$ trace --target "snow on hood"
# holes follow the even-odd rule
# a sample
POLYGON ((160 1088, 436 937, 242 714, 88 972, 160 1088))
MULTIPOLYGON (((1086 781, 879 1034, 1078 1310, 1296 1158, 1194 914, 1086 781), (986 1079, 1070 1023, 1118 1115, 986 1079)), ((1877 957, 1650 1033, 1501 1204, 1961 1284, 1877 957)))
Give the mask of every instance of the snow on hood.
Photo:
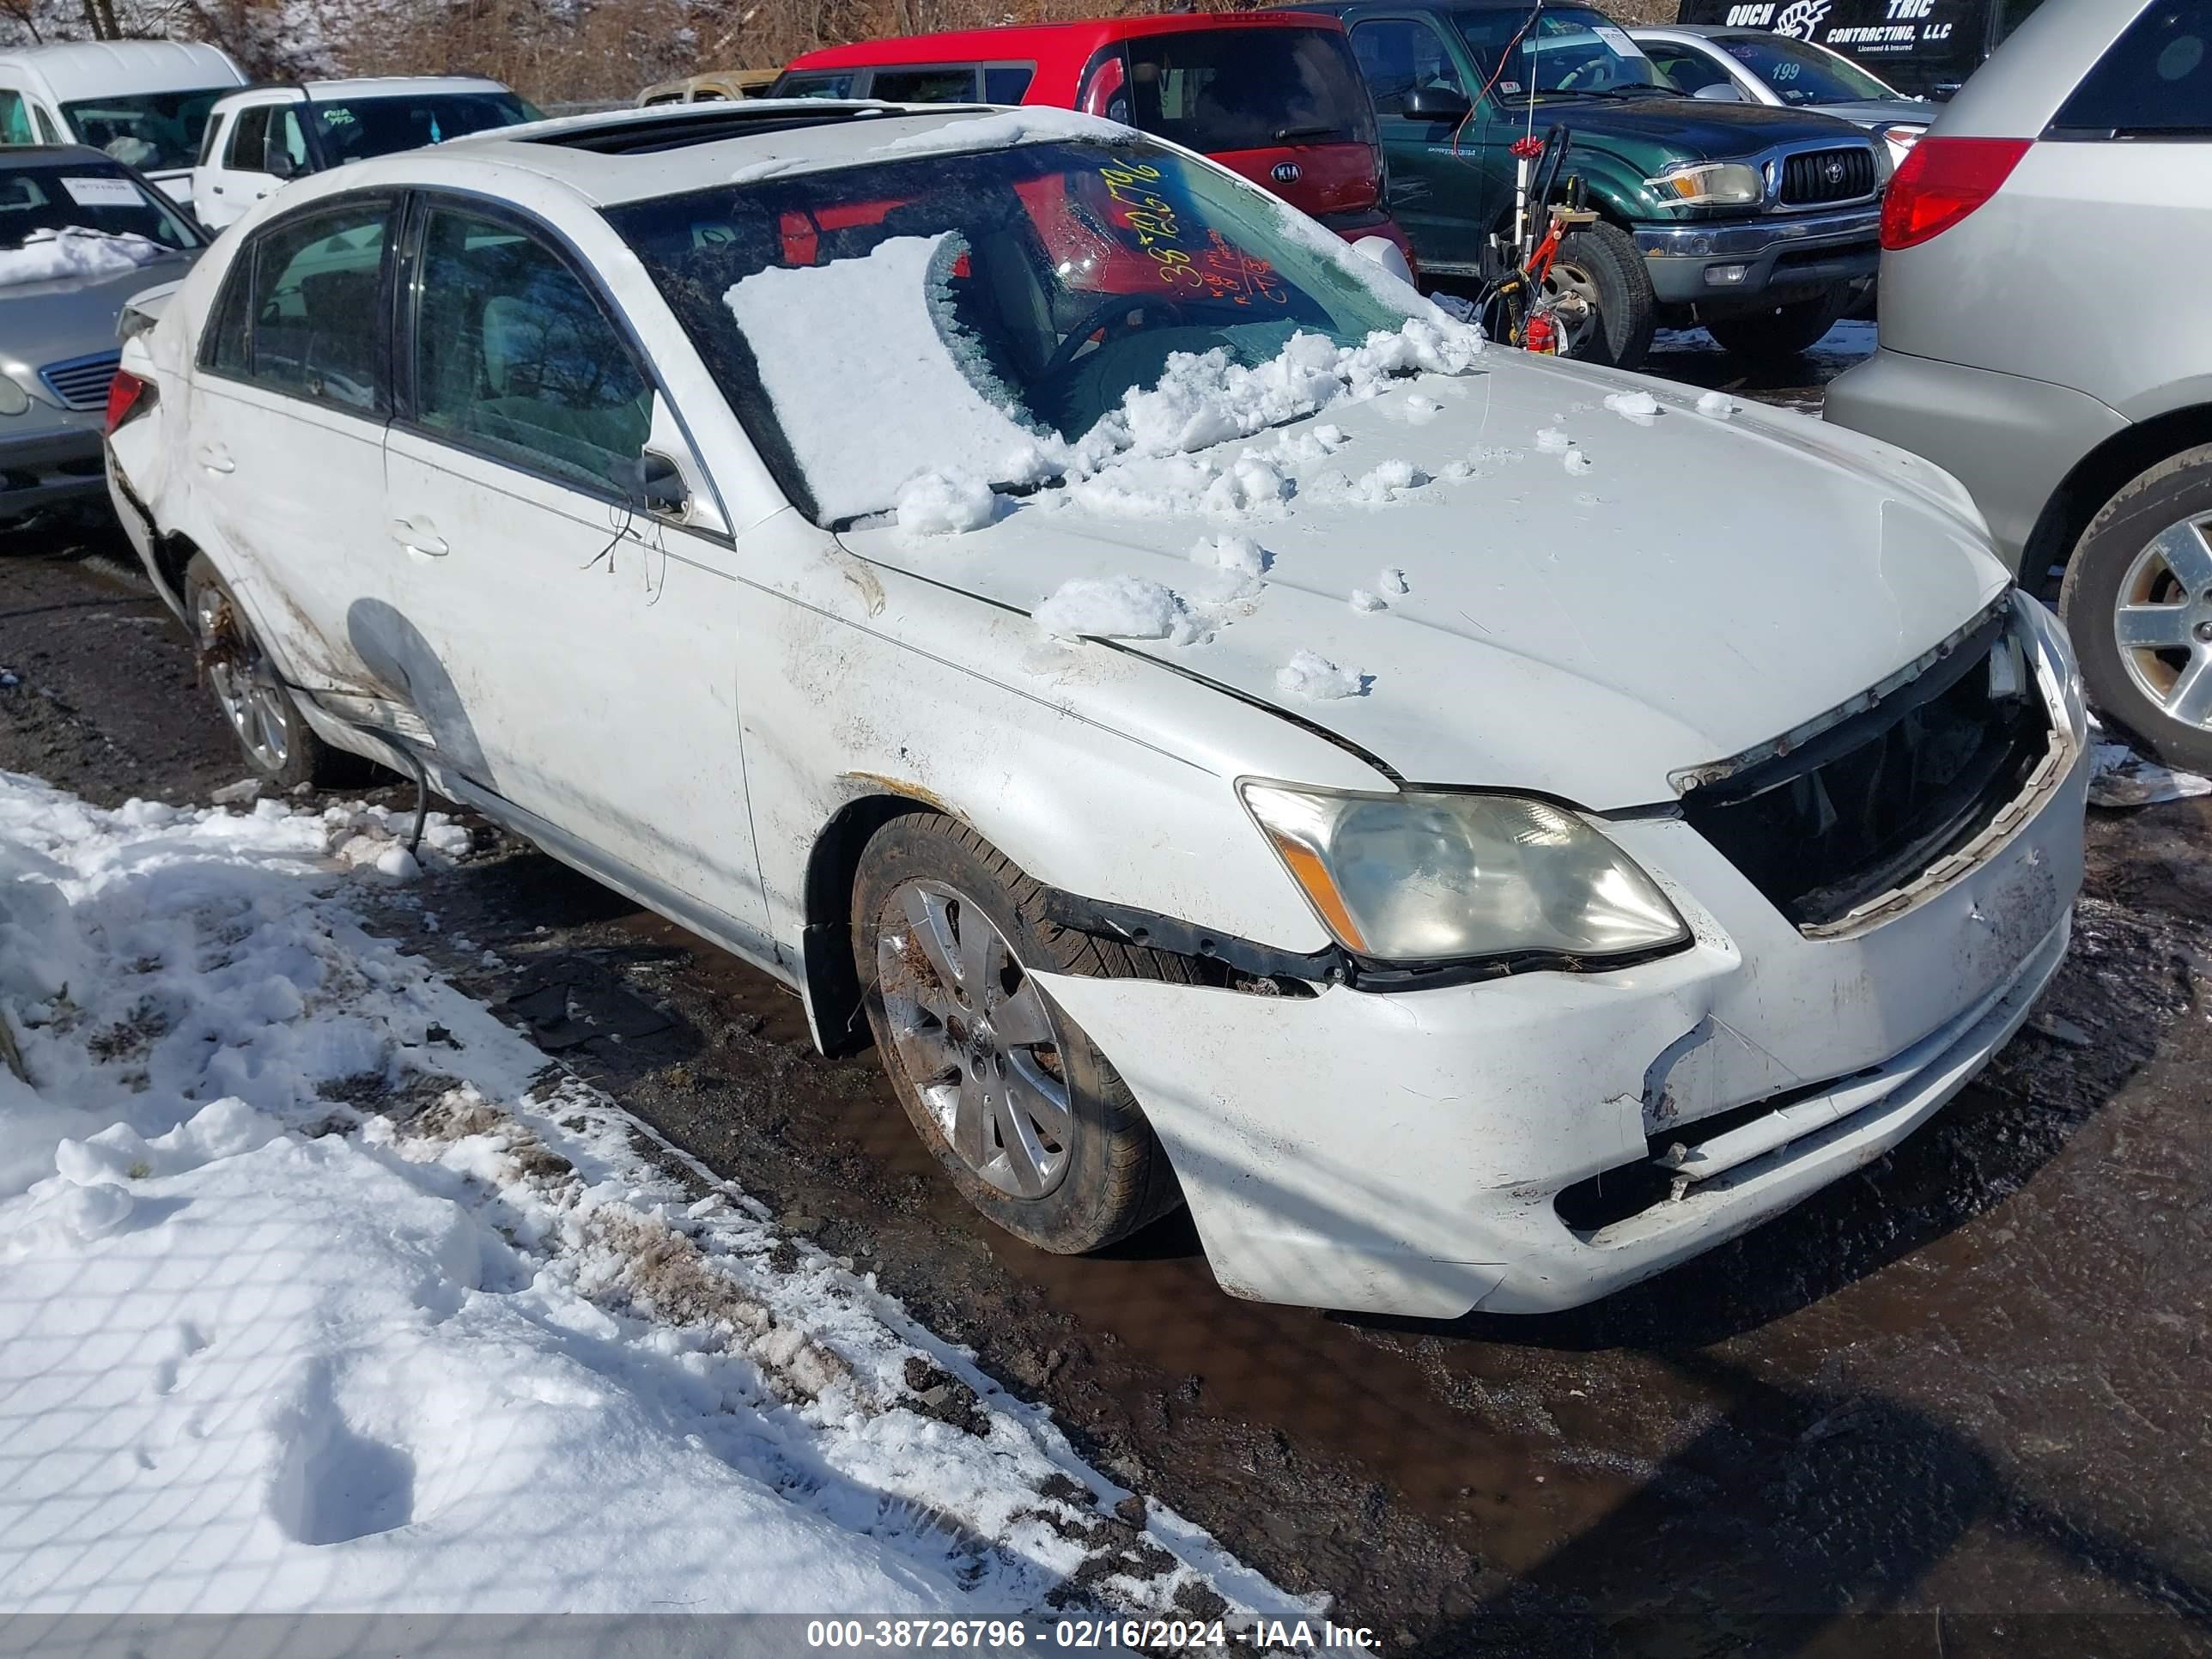
POLYGON ((0 249, 0 287, 15 287, 70 278, 101 278, 136 270, 172 253, 173 250, 148 238, 131 234, 118 234, 70 226, 59 230, 33 231, 19 248, 0 249))
POLYGON ((1414 781, 1542 789, 1601 810, 1671 799, 1670 773, 1740 753, 1846 701, 1953 631, 2002 590, 2007 578, 1954 486, 1937 470, 1797 416, 1742 407, 1724 421, 1699 412, 1695 393, 1656 381, 1495 352, 1478 374, 1405 380, 1256 439, 1234 437, 1194 453, 1124 459, 1087 479, 1025 497, 973 534, 922 538, 887 525, 845 533, 860 556, 1031 613, 1072 578, 1137 577, 1186 593, 1194 581, 1193 535, 1228 526, 1259 542, 1266 555, 1263 592, 1197 637, 1129 640, 1129 648, 1324 726, 1414 781), (1306 652, 1339 673, 1285 673, 1306 652), (1340 691, 1358 675, 1358 694, 1312 697, 1316 684, 1340 691), (1564 434, 1557 452, 1538 448, 1546 428, 1564 434))

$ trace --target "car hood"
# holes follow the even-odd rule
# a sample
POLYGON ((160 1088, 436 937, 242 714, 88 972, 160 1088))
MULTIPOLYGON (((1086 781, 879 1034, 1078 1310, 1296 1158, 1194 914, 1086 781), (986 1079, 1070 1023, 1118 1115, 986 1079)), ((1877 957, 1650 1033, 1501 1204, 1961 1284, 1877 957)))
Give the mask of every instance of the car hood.
POLYGON ((1553 123, 1568 125, 1577 145, 1621 143, 1640 145, 1663 144, 1686 160, 1717 160, 1747 156, 1781 143, 1840 137, 1830 118, 1809 110, 1680 97, 1638 97, 1630 99, 1547 99, 1535 106, 1536 126, 1540 131, 1553 123))
POLYGON ((1940 111, 1938 106, 1917 100, 1868 100, 1822 104, 1810 106, 1814 112, 1864 126, 1901 125, 1931 125, 1940 111))
POLYGON ((31 368, 117 349, 116 321, 125 301, 139 292, 181 279, 198 254, 196 251, 167 254, 140 267, 94 277, 70 276, 46 282, 0 286, 0 355, 31 368))
POLYGON ((1261 596, 1200 643, 1120 640, 1115 644, 1326 729, 1408 781, 1539 790, 1599 811, 1661 802, 1678 793, 1674 774, 1738 755, 1844 702, 1950 635, 2001 592, 2008 580, 1962 491, 1935 467, 1798 416, 1743 406, 1725 420, 1697 412, 1696 395, 1656 381, 1493 351, 1484 373, 1428 378, 1194 458, 1225 465, 1248 451, 1274 454, 1295 493, 1270 515, 1226 520, 1192 512, 1134 517, 1059 487, 1019 501, 984 530, 924 538, 886 524, 844 532, 845 544, 863 558, 1029 613, 1073 577, 1139 576, 1189 595, 1207 586, 1190 552, 1202 537, 1246 534, 1271 556, 1261 596), (1303 649, 1369 678, 1363 695, 1313 702, 1284 688, 1278 674, 1303 649), (1431 477, 1379 506, 1353 500, 1361 478, 1401 459, 1431 477), (1403 569, 1408 592, 1364 614, 1348 603, 1352 589, 1382 590, 1386 568, 1403 569), (1601 404, 1615 390, 1648 391, 1661 411, 1639 423, 1601 404), (1540 428, 1565 430, 1589 465, 1580 471, 1537 446, 1540 428), (1279 457, 1333 424, 1346 440, 1333 453, 1298 462, 1279 457))

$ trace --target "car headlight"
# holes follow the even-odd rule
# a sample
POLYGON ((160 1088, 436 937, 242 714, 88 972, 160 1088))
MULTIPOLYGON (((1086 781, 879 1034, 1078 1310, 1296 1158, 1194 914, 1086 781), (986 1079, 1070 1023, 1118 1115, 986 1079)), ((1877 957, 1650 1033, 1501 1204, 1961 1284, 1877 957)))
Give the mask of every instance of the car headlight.
POLYGON ((1684 944, 1691 936, 1679 914, 1647 874, 1605 836, 1571 811, 1541 800, 1498 794, 1432 792, 1373 794, 1340 793, 1249 781, 1239 786, 1246 805, 1333 937, 1357 956, 1389 963, 1424 963, 1498 956, 1613 957, 1684 944))
POLYGON ((28 410, 32 401, 27 391, 9 375, 0 372, 0 416, 19 416, 28 410))
POLYGON ((1644 182, 1664 201, 1686 205, 1755 205, 1763 199, 1765 186, 1758 168, 1741 162, 1712 162, 1674 167, 1644 182))

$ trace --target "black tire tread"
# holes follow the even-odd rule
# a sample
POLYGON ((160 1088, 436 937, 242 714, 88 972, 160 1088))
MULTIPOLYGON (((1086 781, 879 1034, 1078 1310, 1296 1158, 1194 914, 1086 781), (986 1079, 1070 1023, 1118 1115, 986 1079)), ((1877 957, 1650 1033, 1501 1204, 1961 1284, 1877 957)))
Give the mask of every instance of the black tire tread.
POLYGON ((1561 240, 1557 261, 1587 268, 1598 287, 1600 297, 1599 349, 1583 349, 1577 360, 1626 370, 1636 369, 1648 355, 1656 328, 1656 299, 1649 274, 1632 238, 1616 225, 1602 221, 1568 233, 1561 240))
MULTIPOLYGON (((1180 1206, 1183 1198, 1171 1165, 1133 1093, 1109 1060, 1062 1011, 1063 1027, 1092 1049, 1102 1085, 1096 1092, 1103 1121, 1107 1165, 1096 1209, 1108 1222, 1079 1236, 1056 1237, 1012 1224, 986 1206, 963 1181, 963 1190, 991 1218, 1042 1249, 1071 1255, 1101 1249, 1131 1235, 1180 1206)), ((1045 890, 972 827, 948 815, 922 811, 896 817, 878 830, 870 849, 889 834, 932 836, 974 860, 999 887, 999 894, 1018 915, 1027 937, 1018 943, 1040 949, 1049 961, 1036 964, 1072 975, 1150 979, 1171 983, 1196 983, 1193 965, 1177 956, 1061 928, 1046 919, 1045 890)), ((874 982, 872 919, 859 912, 867 884, 865 874, 855 883, 853 942, 856 969, 866 985, 874 982)), ((878 999, 871 994, 868 1007, 880 1050, 885 1049, 878 999)), ((881 1055, 888 1073, 896 1063, 886 1052, 881 1055)))
POLYGON ((2190 511, 2212 510, 2212 443, 2180 451, 2142 471, 2117 491, 2095 514, 2071 550, 2059 592, 2059 610, 2074 641, 2089 697, 2106 723, 2120 729, 2162 763, 2185 769, 2212 772, 2212 733, 2185 728, 2147 702, 2129 678, 2111 635, 2110 613, 2127 566, 2148 539, 2148 533, 2190 511))

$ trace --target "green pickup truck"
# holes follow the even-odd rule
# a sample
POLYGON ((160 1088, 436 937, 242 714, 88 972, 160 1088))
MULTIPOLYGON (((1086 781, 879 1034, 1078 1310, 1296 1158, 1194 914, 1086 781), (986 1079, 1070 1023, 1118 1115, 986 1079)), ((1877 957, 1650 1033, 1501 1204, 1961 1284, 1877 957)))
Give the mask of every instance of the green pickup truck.
POLYGON ((1443 287, 1497 274, 1497 237, 1513 229, 1516 140, 1564 125, 1571 136, 1565 173, 1581 176, 1601 221, 1565 238, 1554 279, 1585 302, 1565 312, 1570 356, 1632 368, 1644 356, 1656 324, 1703 324, 1724 348, 1752 356, 1777 357, 1808 348, 1865 295, 1877 268, 1880 200, 1890 171, 1886 149, 1861 128, 1810 112, 1683 97, 1605 13, 1588 6, 1499 0, 1390 3, 1384 0, 1332 0, 1297 9, 1325 11, 1343 20, 1372 96, 1388 165, 1388 208, 1413 245, 1424 277, 1443 287))

